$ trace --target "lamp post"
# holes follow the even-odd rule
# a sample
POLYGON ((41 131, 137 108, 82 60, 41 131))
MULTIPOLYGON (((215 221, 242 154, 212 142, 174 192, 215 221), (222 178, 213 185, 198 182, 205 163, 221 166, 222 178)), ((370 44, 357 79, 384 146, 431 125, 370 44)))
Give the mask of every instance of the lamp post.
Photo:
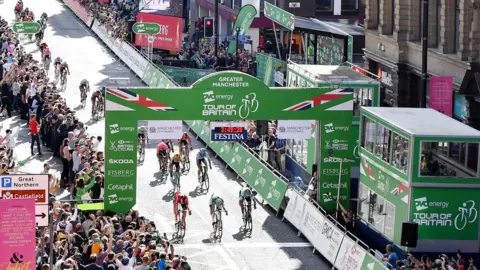
POLYGON ((419 107, 422 108, 426 107, 426 98, 428 79, 428 70, 427 63, 428 55, 428 0, 423 0, 422 3, 423 10, 422 19, 422 63, 421 67, 422 77, 422 85, 420 93, 419 102, 419 107))
POLYGON ((218 49, 219 39, 218 41, 219 35, 218 29, 219 13, 219 1, 221 0, 215 0, 214 17, 214 41, 215 45, 214 48, 214 53, 217 58, 218 56, 218 49))
POLYGON ((236 33, 236 56, 238 60, 238 51, 239 39, 240 27, 236 27, 235 29, 236 33))

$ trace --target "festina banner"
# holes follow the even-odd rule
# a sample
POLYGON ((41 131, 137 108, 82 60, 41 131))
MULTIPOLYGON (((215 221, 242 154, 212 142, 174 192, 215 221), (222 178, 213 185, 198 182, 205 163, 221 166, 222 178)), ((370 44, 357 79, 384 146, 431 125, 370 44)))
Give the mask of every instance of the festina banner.
MULTIPOLYGON (((236 20, 232 30, 232 36, 236 36, 237 34, 236 29, 239 28, 238 36, 239 35, 245 35, 248 29, 252 23, 257 13, 257 11, 255 7, 251 5, 244 5, 239 12, 236 20)), ((236 46, 236 42, 230 41, 228 49, 228 53, 230 53, 234 54, 237 50, 236 46)))

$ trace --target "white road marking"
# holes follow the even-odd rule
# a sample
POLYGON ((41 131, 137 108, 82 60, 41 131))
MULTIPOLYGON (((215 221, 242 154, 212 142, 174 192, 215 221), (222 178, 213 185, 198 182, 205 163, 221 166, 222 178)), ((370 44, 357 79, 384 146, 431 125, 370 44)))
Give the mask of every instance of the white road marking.
POLYGON ((250 248, 248 249, 255 248, 291 248, 308 247, 312 247, 311 243, 304 242, 284 243, 267 242, 263 243, 223 243, 219 244, 213 243, 191 244, 184 244, 176 246, 179 248, 207 248, 211 247, 211 248, 219 246, 222 247, 234 249, 237 248, 250 248))
POLYGON ((205 250, 198 252, 192 255, 190 255, 187 257, 188 259, 189 262, 191 257, 192 258, 208 253, 215 251, 212 249, 205 249, 205 250))
POLYGON ((221 246, 217 246, 216 249, 217 251, 222 257, 226 262, 228 266, 227 269, 239 269, 233 259, 229 256, 228 255, 225 251, 225 249, 221 246))
POLYGON ((189 260, 187 260, 189 264, 201 265, 208 266, 212 268, 219 269, 223 269, 226 267, 223 265, 213 264, 209 264, 202 262, 194 261, 190 260, 191 256, 190 255, 187 259, 189 260))

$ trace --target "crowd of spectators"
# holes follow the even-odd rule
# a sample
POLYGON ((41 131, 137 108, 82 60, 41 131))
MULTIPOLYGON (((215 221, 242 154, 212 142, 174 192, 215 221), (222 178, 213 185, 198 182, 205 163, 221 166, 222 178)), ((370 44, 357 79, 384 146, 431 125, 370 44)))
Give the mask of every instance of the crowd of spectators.
POLYGON ((37 244, 36 248, 37 260, 37 270, 51 270, 50 264, 56 269, 116 270, 120 269, 125 270, 133 269, 144 270, 164 270, 168 269, 185 270, 191 269, 185 257, 176 254, 174 246, 167 238, 165 234, 160 234, 156 228, 154 223, 141 216, 135 211, 130 211, 126 214, 115 214, 107 216, 104 211, 95 209, 89 210, 82 210, 76 203, 60 202, 51 197, 50 206, 53 211, 54 225, 53 232, 37 229, 37 244))
POLYGON ((392 245, 386 245, 386 252, 383 256, 382 260, 387 263, 390 269, 401 270, 477 270, 473 257, 467 258, 458 250, 457 254, 453 256, 449 256, 445 254, 442 254, 437 257, 433 258, 426 255, 421 256, 420 259, 415 258, 412 254, 408 253, 407 254, 404 259, 400 259, 397 254, 393 250, 392 245))
POLYGON ((87 9, 97 21, 106 26, 107 29, 112 36, 112 37, 117 38, 125 39, 132 30, 128 29, 128 25, 127 21, 131 20, 135 21, 136 14, 138 13, 138 1, 130 0, 117 1, 113 1, 106 3, 101 3, 95 0, 86 0, 82 3, 87 7, 87 9))

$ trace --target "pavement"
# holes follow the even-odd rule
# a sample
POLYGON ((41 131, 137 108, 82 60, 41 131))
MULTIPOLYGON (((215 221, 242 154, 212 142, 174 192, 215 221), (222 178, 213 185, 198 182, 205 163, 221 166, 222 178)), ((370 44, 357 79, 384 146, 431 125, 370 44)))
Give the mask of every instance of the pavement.
MULTIPOLYGON (((208 194, 200 193, 197 188, 196 164, 192 164, 189 172, 181 176, 181 190, 190 196, 192 215, 187 217, 187 230, 183 243, 174 243, 175 252, 186 256, 193 269, 327 269, 332 267, 317 253, 313 253, 313 248, 305 238, 297 236, 297 231, 287 221, 283 222, 270 207, 259 202, 252 214, 253 220, 253 227, 251 235, 240 234, 239 229, 243 223, 238 204, 238 197, 242 182, 222 161, 213 159, 213 169, 209 171, 210 187, 208 194), (223 217, 224 231, 221 243, 212 243, 209 236, 212 230, 208 204, 212 192, 224 198, 229 215, 223 217)), ((81 80, 85 78, 90 81, 92 89, 104 85, 109 86, 108 77, 129 77, 131 81, 130 86, 143 86, 142 82, 108 51, 93 35, 61 2, 53 0, 24 0, 24 6, 29 7, 38 16, 43 12, 47 12, 49 19, 45 39, 51 49, 53 58, 59 56, 67 60, 72 74, 69 78, 67 89, 63 94, 69 106, 76 109, 80 102, 78 86, 81 80)), ((146 156, 143 162, 139 164, 137 172, 137 202, 135 209, 148 219, 155 221, 159 230, 171 236, 174 231, 172 199, 172 185, 169 180, 163 181, 158 174, 158 162, 155 154, 156 142, 152 141, 146 148, 146 156)), ((30 145, 28 133, 23 122, 16 116, 2 121, 4 130, 11 127, 20 128, 16 152, 18 160, 23 160, 26 164, 19 171, 27 173, 40 173, 44 162, 52 163, 52 168, 61 170, 61 162, 45 151, 43 158, 29 156, 30 145)), ((76 115, 88 125, 88 134, 104 136, 104 121, 90 122, 90 105, 87 101, 87 108, 77 110, 76 115)), ((0 7, 0 16, 12 20, 15 1, 8 0, 0 7)), ((194 149, 190 156, 193 161, 197 150, 204 144, 192 137, 194 149)), ((25 45, 28 52, 37 51, 35 44, 25 45)), ((41 53, 36 53, 35 57, 39 59, 41 53)), ((213 152, 208 154, 213 158, 213 152)))

